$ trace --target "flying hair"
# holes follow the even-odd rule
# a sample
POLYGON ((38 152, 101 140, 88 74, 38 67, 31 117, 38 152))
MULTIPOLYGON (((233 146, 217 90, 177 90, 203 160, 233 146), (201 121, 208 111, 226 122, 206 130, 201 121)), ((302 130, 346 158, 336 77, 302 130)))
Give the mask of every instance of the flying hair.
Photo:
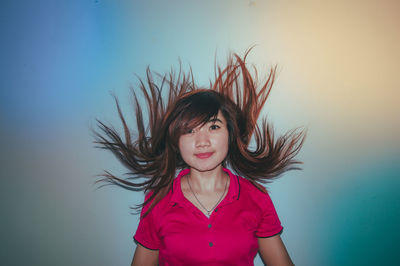
POLYGON ((306 134, 303 130, 293 129, 276 139, 271 125, 264 117, 257 123, 262 109, 269 95, 275 80, 276 67, 270 68, 265 82, 259 87, 257 69, 253 66, 253 75, 249 71, 246 61, 249 49, 242 58, 237 53, 229 57, 227 64, 224 68, 217 67, 215 73, 215 81, 210 83, 210 88, 199 88, 195 84, 192 72, 185 73, 180 69, 177 74, 173 71, 163 76, 157 75, 147 68, 145 80, 139 78, 139 91, 143 94, 148 110, 148 123, 145 123, 141 104, 137 96, 137 89, 131 87, 136 116, 136 126, 137 134, 132 134, 122 113, 118 99, 114 96, 115 103, 123 127, 124 135, 119 134, 112 126, 96 120, 99 131, 93 130, 96 147, 111 151, 128 170, 126 178, 120 178, 105 170, 97 182, 103 185, 112 184, 131 190, 138 191, 151 192, 143 204, 137 205, 134 209, 139 210, 144 206, 148 207, 145 215, 170 191, 177 169, 188 167, 179 154, 178 142, 181 135, 187 130, 203 124, 217 117, 219 110, 226 119, 229 135, 229 145, 228 154, 223 164, 231 168, 238 174, 247 179, 261 191, 266 192, 263 185, 275 179, 288 170, 300 169, 301 162, 295 159, 304 142, 306 134), (250 139, 254 140, 255 148, 249 149, 250 139), (166 88, 167 94, 163 93, 166 88))

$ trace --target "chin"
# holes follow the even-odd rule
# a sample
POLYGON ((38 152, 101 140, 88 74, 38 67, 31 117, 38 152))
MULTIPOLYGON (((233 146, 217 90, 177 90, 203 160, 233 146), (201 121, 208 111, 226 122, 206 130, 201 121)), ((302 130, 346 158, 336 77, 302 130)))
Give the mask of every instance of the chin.
POLYGON ((222 166, 221 162, 220 164, 214 165, 204 165, 200 166, 200 165, 195 166, 197 165, 190 166, 191 168, 196 170, 200 172, 204 172, 211 171, 219 167, 220 166, 222 166))

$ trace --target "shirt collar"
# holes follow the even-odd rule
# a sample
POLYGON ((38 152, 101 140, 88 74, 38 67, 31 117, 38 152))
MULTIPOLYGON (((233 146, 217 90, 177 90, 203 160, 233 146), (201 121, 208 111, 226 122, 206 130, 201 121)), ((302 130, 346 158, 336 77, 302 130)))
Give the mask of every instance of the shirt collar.
MULTIPOLYGON (((221 203, 226 204, 235 200, 238 200, 240 195, 240 190, 239 177, 233 174, 229 169, 225 168, 223 168, 224 173, 225 172, 229 175, 230 179, 230 183, 228 192, 224 199, 221 203)), ((184 196, 181 187, 181 178, 186 175, 190 173, 190 169, 182 169, 178 175, 175 179, 172 188, 172 195, 170 201, 171 203, 176 204, 174 203, 184 204, 188 202, 188 201, 184 196)))

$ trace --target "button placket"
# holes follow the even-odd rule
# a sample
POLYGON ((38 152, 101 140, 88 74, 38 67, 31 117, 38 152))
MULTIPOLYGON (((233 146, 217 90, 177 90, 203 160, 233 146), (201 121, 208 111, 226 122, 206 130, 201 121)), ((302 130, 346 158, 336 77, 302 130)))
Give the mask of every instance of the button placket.
POLYGON ((215 243, 215 239, 213 227, 213 223, 214 219, 212 218, 210 218, 207 223, 206 225, 207 227, 207 229, 206 229, 208 233, 208 245, 211 249, 213 247, 215 243))

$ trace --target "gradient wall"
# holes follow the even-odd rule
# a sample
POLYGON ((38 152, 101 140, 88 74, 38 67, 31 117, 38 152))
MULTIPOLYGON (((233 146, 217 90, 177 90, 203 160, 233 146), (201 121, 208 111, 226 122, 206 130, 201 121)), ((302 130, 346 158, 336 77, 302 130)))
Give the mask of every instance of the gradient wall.
MULTIPOLYGON (((304 125, 308 130, 307 141, 298 158, 304 161, 304 171, 287 172, 283 178, 268 186, 284 227, 283 239, 296 265, 399 265, 398 253, 400 213, 399 209, 400 137, 399 79, 400 61, 399 1, 247 1, 243 0, 193 1, 93 1, 0 1, 1 63, 0 112, 1 176, 0 199, 2 207, 0 256, 3 265, 129 265, 135 246, 132 238, 138 223, 138 217, 130 214, 129 206, 142 202, 143 195, 112 187, 96 190, 93 184, 96 175, 107 169, 116 174, 124 173, 124 169, 111 154, 94 149, 89 129, 95 126, 95 117, 120 126, 110 91, 120 98, 125 115, 131 115, 129 85, 137 85, 135 74, 144 77, 146 65, 162 74, 179 65, 179 57, 185 70, 191 65, 197 84, 207 86, 213 77, 215 53, 218 62, 223 63, 230 50, 241 54, 252 45, 256 45, 248 59, 262 72, 277 63, 279 74, 265 111, 279 133, 304 125)), ((255 265, 262 265, 258 258, 255 265)))

